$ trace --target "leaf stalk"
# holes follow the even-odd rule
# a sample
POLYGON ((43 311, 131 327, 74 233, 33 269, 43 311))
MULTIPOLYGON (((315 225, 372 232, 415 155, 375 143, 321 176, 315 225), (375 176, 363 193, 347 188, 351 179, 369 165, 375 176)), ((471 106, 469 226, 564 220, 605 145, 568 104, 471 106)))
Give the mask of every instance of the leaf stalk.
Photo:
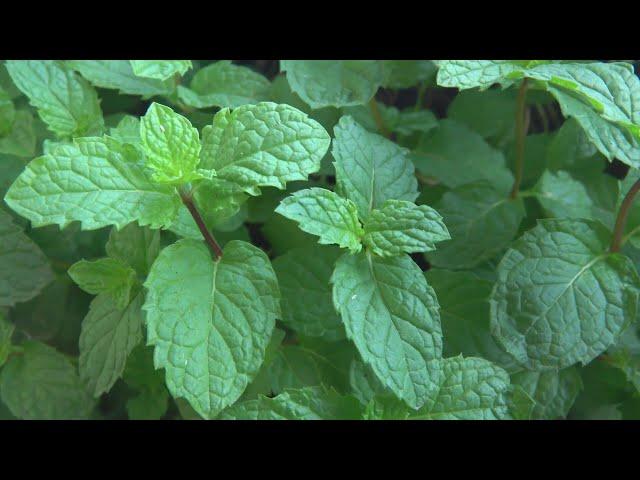
POLYGON ((513 186, 510 194, 510 198, 515 199, 518 195, 523 176, 524 162, 524 144, 528 126, 526 120, 526 103, 525 103, 527 87, 527 78, 523 79, 518 92, 516 114, 515 122, 516 130, 516 154, 515 177, 513 186))
POLYGON ((631 187, 624 198, 619 210, 614 229, 614 234, 610 248, 610 252, 614 253, 619 252, 624 242, 623 236, 628 216, 630 210, 636 195, 640 189, 640 179, 638 179, 631 187))
POLYGON ((214 255, 214 260, 221 258, 223 254, 222 248, 220 247, 215 238, 209 230, 206 225, 196 206, 193 201, 192 194, 182 189, 179 190, 180 196, 183 203, 189 211, 204 238, 205 241, 214 255))

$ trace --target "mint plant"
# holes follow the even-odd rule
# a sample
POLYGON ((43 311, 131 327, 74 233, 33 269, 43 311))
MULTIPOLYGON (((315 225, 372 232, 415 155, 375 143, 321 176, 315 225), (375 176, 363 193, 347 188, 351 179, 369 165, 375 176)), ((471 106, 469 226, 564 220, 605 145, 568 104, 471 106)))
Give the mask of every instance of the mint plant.
POLYGON ((366 60, 251 62, 170 60, 9 61, 0 64, 0 379, 0 419, 410 419, 640 419, 640 350, 639 323, 640 205, 635 200, 640 187, 640 82, 633 63, 523 60, 366 60))

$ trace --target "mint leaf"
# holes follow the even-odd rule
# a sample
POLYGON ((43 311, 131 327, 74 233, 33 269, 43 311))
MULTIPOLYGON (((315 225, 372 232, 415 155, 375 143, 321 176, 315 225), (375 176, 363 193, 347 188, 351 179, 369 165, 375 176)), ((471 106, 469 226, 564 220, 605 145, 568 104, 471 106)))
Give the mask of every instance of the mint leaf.
POLYGON ((111 258, 103 258, 95 261, 90 261, 82 260, 72 265, 68 270, 68 274, 81 289, 93 295, 106 294, 118 307, 123 308, 129 303, 131 290, 135 283, 136 279, 136 272, 128 265, 123 261, 111 258))
MULTIPOLYGON (((409 135, 419 132, 427 132, 438 126, 438 121, 433 113, 428 110, 421 110, 417 111, 409 110, 402 110, 376 102, 379 113, 386 128, 391 132, 397 133, 401 135, 409 135)), ((371 109, 369 105, 361 105, 359 106, 342 108, 343 114, 352 116, 355 121, 373 133, 377 133, 379 129, 371 109)))
POLYGON ((81 378, 86 381, 89 389, 97 397, 110 390, 113 385, 122 375, 128 355, 142 339, 142 329, 143 313, 141 309, 144 299, 143 293, 139 290, 132 294, 130 302, 124 305, 116 303, 111 296, 103 294, 98 295, 91 303, 88 314, 83 320, 79 343, 80 352, 79 369, 81 378))
POLYGON ((340 250, 335 247, 313 247, 292 249, 283 255, 277 257, 273 262, 273 267, 278 279, 281 293, 282 321, 291 328, 304 335, 316 337, 322 337, 328 340, 337 340, 344 337, 344 328, 331 302, 331 290, 329 281, 335 263, 340 254, 340 250))
POLYGON ((292 90, 300 96, 302 100, 315 109, 331 106, 340 107, 367 103, 375 94, 385 79, 385 71, 383 66, 380 62, 373 60, 280 60, 280 69, 287 72, 287 78, 292 90))
POLYGON ((270 87, 269 81, 263 76, 246 67, 233 64, 229 61, 218 61, 199 70, 195 73, 189 88, 178 86, 178 95, 185 104, 197 108, 222 107, 234 108, 247 104, 253 104, 268 100, 268 94, 270 87))
POLYGON ((412 163, 406 156, 407 150, 379 135, 368 132, 350 117, 346 116, 341 118, 334 130, 335 138, 332 149, 332 154, 335 160, 334 164, 336 171, 337 193, 351 200, 357 205, 360 218, 366 221, 371 210, 380 207, 388 199, 413 201, 418 197, 417 184, 412 163))
POLYGON ((570 174, 564 171, 558 171, 554 173, 545 171, 534 189, 537 199, 545 210, 552 216, 561 218, 565 217, 582 218, 591 218, 593 206, 590 198, 584 186, 579 182, 572 178, 570 174))
POLYGON ((316 122, 300 111, 287 105, 280 105, 269 102, 264 102, 256 105, 243 105, 234 110, 222 109, 214 117, 213 125, 203 129, 202 135, 201 168, 207 170, 215 170, 217 174, 214 184, 221 183, 225 186, 254 195, 260 195, 259 187, 272 186, 283 189, 288 181, 305 180, 308 175, 319 170, 321 161, 330 144, 330 138, 326 131, 316 122))
POLYGON ((43 60, 6 61, 7 69, 17 87, 28 97, 31 104, 38 109, 39 116, 48 126, 50 130, 60 137, 71 137, 100 134, 103 128, 103 119, 96 91, 83 79, 57 61, 43 60))
POLYGON ((532 413, 532 419, 551 419, 565 418, 583 387, 580 375, 574 366, 560 371, 553 370, 542 372, 521 372, 513 375, 511 379, 513 383, 522 387, 536 402, 532 413))
MULTIPOLYGON (((525 72, 526 76, 538 80, 543 81, 576 95, 591 106, 604 119, 627 128, 638 138, 640 138, 640 111, 634 108, 640 100, 640 80, 634 72, 633 65, 626 63, 564 63, 540 65, 525 72)), ((556 91, 550 90, 552 94, 556 91)))
POLYGON ((12 350, 12 338, 15 328, 15 326, 6 319, 2 313, 0 313, 0 367, 5 364, 12 350))
POLYGON ((364 362, 371 366, 380 381, 400 398, 415 408, 420 407, 434 387, 428 361, 442 356, 442 340, 437 300, 419 268, 408 256, 383 258, 362 252, 358 254, 345 253, 338 259, 331 280, 333 287, 333 302, 344 323, 347 335, 355 344, 364 362))
POLYGON ((428 282, 433 288, 437 296, 440 307, 440 315, 444 341, 444 351, 447 356, 461 355, 485 358, 510 372, 520 370, 514 359, 499 346, 490 334, 489 299, 493 285, 492 283, 479 277, 468 271, 452 271, 431 268, 425 275, 428 282))
POLYGON ((562 219, 558 220, 540 220, 537 226, 518 239, 506 253, 498 267, 498 279, 491 296, 491 330, 497 341, 526 368, 532 370, 562 369, 579 362, 584 365, 611 346, 625 327, 635 318, 640 281, 632 262, 622 255, 608 252, 610 237, 608 231, 599 223, 583 220, 562 219))
POLYGON ((181 200, 170 187, 153 184, 140 161, 140 156, 132 146, 119 144, 116 140, 107 137, 75 139, 73 145, 58 145, 49 154, 33 159, 11 187, 4 199, 12 209, 32 221, 35 226, 57 224, 64 227, 73 221, 81 221, 83 229, 95 229, 110 225, 121 227, 135 220, 142 224, 157 228, 171 224, 181 200))
POLYGON ((429 60, 384 60, 382 61, 386 74, 385 87, 395 89, 400 89, 409 88, 422 82, 429 83, 433 83, 435 79, 437 68, 433 62, 429 60))
POLYGON ((200 160, 199 155, 201 146, 198 132, 186 118, 176 113, 170 108, 153 102, 140 122, 140 136, 146 160, 146 164, 155 171, 153 175, 153 180, 160 183, 183 184, 201 177, 196 172, 196 168, 200 160))
POLYGON ((451 238, 441 216, 433 209, 425 205, 418 206, 410 202, 402 200, 387 200, 380 208, 372 210, 365 224, 363 242, 372 249, 373 254, 384 256, 390 256, 435 250, 435 243, 451 238))
POLYGON ((497 190, 487 182, 478 182, 461 186, 446 193, 434 207, 442 216, 452 239, 439 244, 437 250, 428 254, 429 261, 438 268, 459 269, 471 268, 495 256, 508 246, 517 234, 519 226, 525 215, 524 205, 521 198, 509 199, 506 190, 497 190))
MULTIPOLYGON (((286 345, 277 350, 267 370, 271 393, 278 394, 287 389, 325 385, 341 390, 348 371, 342 365, 314 350, 303 346, 291 345, 286 345)), ((348 343, 347 347, 351 347, 348 343)))
POLYGON ((260 367, 276 318, 280 317, 279 294, 277 280, 266 255, 256 247, 242 241, 232 241, 225 246, 222 258, 214 262, 208 249, 204 243, 192 240, 181 240, 162 251, 155 262, 145 283, 148 293, 144 308, 147 314, 148 343, 155 346, 155 366, 166 369, 167 386, 174 397, 185 398, 199 414, 206 418, 213 418, 223 409, 237 400, 260 367))
POLYGON ((0 153, 24 157, 31 157, 35 155, 36 147, 36 137, 33 126, 33 115, 27 110, 18 110, 15 114, 15 118, 12 126, 12 130, 4 137, 0 138, 0 153))
POLYGON ((120 120, 116 126, 111 128, 109 134, 109 135, 122 143, 128 143, 134 145, 138 145, 141 143, 140 130, 140 120, 136 117, 127 115, 120 120))
POLYGON ((121 94, 135 95, 139 95, 145 98, 160 95, 170 95, 174 88, 173 80, 162 81, 155 79, 151 79, 140 77, 135 74, 129 61, 125 60, 75 60, 66 62, 72 68, 77 71, 85 78, 94 85, 98 87, 110 89, 117 89, 121 94))
MULTIPOLYGON (((355 360, 350 364, 349 377, 350 387, 353 395, 364 405, 368 405, 375 396, 382 397, 388 395, 388 390, 386 390, 369 367, 360 360, 355 360)), ((406 408, 405 402, 401 402, 403 412, 406 408)))
POLYGON ((275 211, 280 214, 299 223, 300 229, 308 233, 319 236, 319 244, 336 244, 353 252, 358 252, 361 248, 361 239, 364 232, 358 219, 357 208, 354 203, 329 190, 318 188, 311 188, 300 190, 282 200, 275 211))
POLYGON ((22 354, 14 357, 0 370, 0 396, 13 415, 21 419, 34 420, 59 420, 86 419, 94 408, 94 402, 82 384, 73 365, 65 356, 51 347, 38 342, 28 341, 22 345, 22 354))
POLYGON ((337 392, 321 387, 309 387, 295 390, 288 390, 273 398, 261 397, 257 399, 239 403, 225 410, 219 418, 223 420, 243 419, 248 420, 322 420, 329 419, 334 420, 359 419, 361 415, 361 407, 357 400, 350 396, 341 396, 337 392))
POLYGON ((603 155, 611 161, 616 158, 632 167, 636 168, 640 166, 640 142, 622 126, 607 121, 602 117, 590 106, 577 99, 564 91, 550 86, 549 90, 558 101, 565 117, 573 117, 580 124, 588 138, 603 155))
POLYGON ((131 266, 139 276, 146 276, 159 252, 160 246, 160 235, 159 231, 139 226, 135 223, 131 223, 120 230, 112 229, 105 247, 106 252, 109 257, 122 261, 131 266))
POLYGON ((447 112, 447 118, 454 121, 458 124, 463 124, 490 142, 494 146, 504 145, 514 134, 514 120, 516 113, 516 97, 511 90, 492 90, 483 91, 475 90, 465 90, 458 93, 449 106, 447 112))
POLYGON ((510 383, 508 375, 504 370, 488 361, 483 359, 470 357, 466 358, 460 356, 442 360, 442 374, 435 395, 430 395, 425 404, 419 411, 409 417, 411 419, 467 419, 471 420, 504 419, 508 417, 508 388, 510 383))
POLYGON ((376 397, 368 408, 370 419, 398 418, 412 420, 497 420, 510 418, 510 383, 508 373, 484 359, 460 356, 441 360, 434 360, 432 364, 440 364, 439 368, 431 369, 440 373, 432 378, 435 388, 429 393, 423 406, 417 411, 404 410, 394 399, 387 397, 376 397))
POLYGON ((130 420, 159 420, 163 417, 167 410, 169 405, 169 396, 166 390, 152 391, 145 390, 128 400, 126 405, 128 416, 130 420))
POLYGON ((161 80, 166 80, 173 77, 175 75, 184 75, 188 70, 192 68, 192 64, 190 60, 130 60, 133 72, 136 76, 161 80))
POLYGON ((486 180, 505 190, 513 185, 513 177, 510 171, 506 168, 504 155, 500 151, 493 148, 483 140, 481 136, 472 131, 465 126, 452 120, 444 120, 439 123, 438 127, 423 136, 415 150, 410 156, 419 172, 427 176, 433 177, 450 188, 458 187, 475 181, 486 180))
POLYGON ((13 223, 11 216, 0 208, 0 306, 12 306, 16 303, 29 300, 41 292, 43 288, 53 280, 54 276, 47 258, 40 249, 18 226, 13 223))
POLYGON ((508 75, 521 69, 521 67, 517 62, 510 60, 447 60, 439 62, 439 69, 437 75, 437 82, 439 86, 448 87, 456 87, 460 89, 466 89, 478 87, 482 89, 486 89, 495 83, 502 83, 508 75))
POLYGON ((13 123, 15 119, 15 108, 10 96, 0 85, 0 137, 6 136, 12 129, 13 123))

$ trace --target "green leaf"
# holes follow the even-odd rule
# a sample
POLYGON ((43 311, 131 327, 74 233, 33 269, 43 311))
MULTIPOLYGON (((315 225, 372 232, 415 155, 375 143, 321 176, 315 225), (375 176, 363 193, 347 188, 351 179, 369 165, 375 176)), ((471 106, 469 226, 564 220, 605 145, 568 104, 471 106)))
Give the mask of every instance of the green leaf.
POLYGON ((0 208, 0 306, 12 306, 17 303, 29 300, 39 294, 45 286, 53 280, 54 276, 47 258, 36 244, 23 232, 21 228, 14 224, 10 215, 0 208))
POLYGON ((341 252, 337 247, 323 247, 314 246, 303 248, 292 249, 273 260, 273 266, 278 279, 282 297, 282 321, 291 328, 304 335, 324 338, 328 340, 338 340, 344 337, 344 328, 332 304, 329 280, 335 263, 341 252))
POLYGON ((232 241, 225 246, 222 258, 214 262, 206 244, 192 240, 181 240, 162 251, 155 262, 145 283, 148 293, 144 308, 147 312, 148 343, 155 345, 155 366, 166 369, 167 386, 174 397, 185 398, 200 415, 207 418, 215 417, 221 410, 236 401, 259 369, 277 317, 281 317, 277 280, 266 255, 256 247, 242 241, 232 241))
POLYGON ((129 60, 133 71, 136 76, 161 80, 166 80, 175 76, 176 75, 184 75, 188 70, 192 68, 192 64, 190 60, 129 60))
POLYGON ((455 188, 475 181, 484 180, 488 181, 502 189, 510 188, 513 183, 513 177, 511 173, 506 167, 504 155, 485 142, 483 138, 463 125, 451 120, 442 120, 437 128, 430 131, 422 137, 419 144, 410 157, 416 165, 416 169, 424 175, 433 177, 450 188, 455 188))
POLYGON ((136 281, 136 272, 126 263, 121 260, 110 258, 104 258, 93 261, 82 260, 74 264, 69 268, 68 273, 70 276, 79 287, 88 293, 95 295, 104 294, 112 300, 118 308, 123 308, 129 304, 131 290, 136 281))
POLYGON ((373 60, 280 60, 281 71, 287 71, 287 78, 292 90, 314 109, 330 106, 340 107, 363 104, 367 103, 375 94, 385 79, 385 70, 381 62, 373 60))
POLYGON ((142 341, 142 331, 143 313, 141 309, 144 299, 143 291, 139 290, 131 295, 131 301, 123 306, 119 305, 108 295, 102 294, 97 296, 91 303, 88 314, 83 320, 79 343, 80 354, 79 369, 81 378, 86 381, 88 387, 95 397, 99 397, 103 393, 108 392, 116 381, 122 376, 128 356, 135 346, 142 341))
POLYGON ((335 160, 334 164, 336 171, 337 193, 351 200, 357 205, 360 218, 365 221, 372 209, 381 207, 386 200, 391 199, 413 201, 418 197, 417 184, 412 163, 406 156, 407 150, 398 146, 393 142, 379 135, 369 132, 354 121, 352 117, 343 116, 334 130, 335 138, 332 149, 332 154, 335 160))
POLYGON ((412 87, 420 83, 434 83, 437 68, 433 62, 429 60, 384 60, 382 61, 386 74, 386 79, 383 85, 387 88, 396 89, 403 89, 412 87))
POLYGON ((29 110, 18 110, 15 114, 15 118, 11 132, 6 136, 0 139, 0 153, 4 153, 21 157, 31 157, 35 155, 36 147, 36 137, 33 126, 33 117, 29 110))
POLYGON ((337 392, 321 387, 309 387, 295 390, 288 390, 273 398, 261 397, 257 399, 239 403, 222 412, 219 418, 225 420, 243 419, 244 420, 334 420, 359 419, 361 415, 361 407, 357 399, 351 396, 341 396, 337 392))
POLYGON ((472 420, 505 419, 508 415, 508 388, 510 383, 508 373, 501 368, 484 359, 471 357, 465 358, 461 356, 442 360, 442 376, 439 381, 436 389, 431 391, 438 394, 430 395, 425 404, 419 411, 409 417, 411 419, 445 419, 472 420))
POLYGON ((15 120, 15 108, 10 96, 0 85, 0 137, 4 137, 11 132, 14 120, 15 120))
POLYGON ((128 416, 130 420, 159 420, 163 417, 167 410, 169 405, 169 396, 166 390, 150 391, 145 390, 128 400, 126 405, 128 416))
POLYGON ((585 132, 575 118, 569 118, 564 122, 547 147, 546 155, 548 168, 553 171, 564 169, 570 169, 576 165, 579 160, 591 157, 596 153, 596 149, 594 145, 590 143, 585 132))
POLYGON ((77 71, 85 78, 94 85, 98 87, 110 89, 117 89, 121 93, 131 95, 139 95, 145 98, 160 95, 169 95, 174 89, 174 84, 173 80, 162 81, 155 79, 150 79, 139 77, 134 73, 129 60, 75 60, 66 62, 72 68, 77 71))
POLYGON ((147 275, 153 263, 159 252, 160 244, 160 234, 158 230, 154 230, 144 227, 139 227, 136 223, 131 223, 120 230, 112 229, 105 247, 107 255, 113 258, 124 262, 133 267, 137 274, 141 276, 147 275))
POLYGON ((145 345, 139 344, 129 355, 123 375, 123 379, 128 386, 138 391, 150 391, 159 392, 162 390, 166 390, 165 386, 164 371, 154 368, 153 355, 153 348, 145 345))
POLYGON ((581 378, 577 368, 571 367, 560 371, 554 370, 542 372, 521 372, 513 375, 511 379, 512 383, 519 385, 536 401, 532 414, 532 419, 552 419, 565 418, 583 387, 581 378))
POLYGON ((559 89, 550 86, 549 90, 558 101, 565 117, 573 117, 581 126, 588 138, 603 155, 610 161, 617 159, 635 168, 640 167, 640 142, 622 126, 607 121, 603 118, 590 106, 569 94, 559 89))
MULTIPOLYGON (((538 133, 536 134, 530 134, 525 137, 524 146, 524 159, 523 161, 525 166, 520 187, 520 191, 533 187, 547 168, 547 149, 553 138, 553 134, 547 133, 538 133)), ((506 148, 506 164, 511 171, 515 171, 517 163, 516 143, 514 139, 506 148)))
POLYGON ((370 365, 380 381, 413 408, 420 407, 435 386, 428 365, 428 361, 442 356, 442 339, 437 300, 433 291, 426 281, 419 267, 407 256, 383 258, 362 252, 358 254, 345 253, 338 259, 331 281, 333 285, 333 302, 344 323, 347 335, 355 344, 363 360, 370 365))
POLYGON ((39 116, 48 126, 50 130, 60 137, 72 137, 101 134, 104 124, 99 102, 95 89, 73 71, 68 69, 59 62, 48 60, 15 60, 6 62, 7 69, 17 87, 28 97, 31 104, 38 109, 39 116))
POLYGON ((440 307, 440 313, 444 342, 444 351, 447 356, 461 355, 486 358, 509 372, 520 370, 515 360, 499 346, 490 334, 489 299, 493 284, 467 271, 451 271, 431 268, 425 275, 428 282, 433 288, 437 296, 440 307))
MULTIPOLYGON (((273 394, 278 394, 287 389, 309 387, 322 385, 335 388, 341 391, 346 389, 344 384, 348 371, 343 366, 334 362, 332 358, 328 358, 313 349, 295 345, 286 345, 278 349, 267 371, 270 381, 270 389, 273 394)), ((352 347, 347 343, 347 347, 352 347)))
POLYGON ((5 200, 12 209, 32 221, 34 226, 57 224, 63 227, 74 221, 81 221, 83 229, 91 230, 114 224, 119 228, 135 220, 142 225, 149 225, 153 228, 169 225, 175 216, 181 201, 170 186, 158 186, 150 181, 149 175, 141 163, 139 153, 129 145, 123 145, 110 137, 74 139, 74 145, 58 145, 50 154, 39 157, 30 162, 25 170, 8 191, 5 200))
POLYGON ((461 90, 478 87, 482 89, 486 89, 495 83, 502 83, 510 73, 521 70, 521 66, 513 60, 447 60, 439 62, 439 69, 437 75, 437 82, 439 86, 448 87, 455 87, 461 90))
MULTIPOLYGON (((349 380, 352 393, 363 405, 368 405, 374 397, 388 396, 388 392, 376 377, 374 372, 364 363, 361 360, 357 359, 351 363, 349 373, 349 380)), ((403 410, 407 408, 404 402, 401 401, 403 410)))
POLYGON ((141 143, 140 130, 140 120, 136 117, 126 115, 118 122, 117 126, 110 129, 110 136, 123 143, 128 143, 134 145, 138 145, 141 143))
POLYGON ((511 91, 493 90, 484 91, 472 90, 461 91, 456 95, 447 110, 447 118, 459 124, 463 124, 489 141, 495 146, 503 144, 514 135, 514 121, 516 113, 516 98, 511 91))
POLYGON ((436 249, 435 243, 449 239, 449 233, 440 216, 435 210, 425 205, 418 206, 410 202, 402 200, 387 200, 380 209, 372 210, 365 224, 363 241, 376 255, 385 256, 395 256, 404 253, 411 253, 429 251, 436 249))
POLYGON ((465 269, 478 265, 500 253, 516 236, 521 222, 525 215, 524 205, 521 198, 510 199, 506 190, 498 190, 486 182, 476 182, 458 187, 446 193, 434 207, 441 214, 452 239, 439 244, 437 250, 428 254, 429 261, 438 268, 465 269))
MULTIPOLYGON (((374 418, 399 418, 411 420, 497 420, 510 418, 510 381, 506 371, 484 359, 458 356, 441 360, 434 360, 432 364, 440 364, 440 368, 431 368, 435 372, 440 373, 432 378, 435 385, 425 400, 425 404, 418 411, 402 410, 393 401, 385 400, 374 418), (391 416, 386 411, 390 406, 395 410, 391 416)), ((379 402, 379 397, 374 400, 374 404, 379 402)))
POLYGON ((21 419, 34 420, 57 420, 86 419, 94 408, 94 402, 82 383, 75 369, 68 358, 51 347, 38 342, 28 341, 22 345, 22 354, 14 357, 0 370, 0 396, 13 415, 21 419))
MULTIPOLYGON (((632 64, 619 62, 607 63, 576 63, 548 64, 540 65, 526 71, 525 75, 530 78, 545 82, 576 95, 588 104, 604 119, 627 128, 638 138, 640 138, 640 111, 634 107, 640 102, 640 80, 635 73, 632 64)), ((554 94, 558 90, 552 89, 550 93, 554 94)))
POLYGON ((533 415, 533 411, 536 405, 535 400, 519 385, 512 384, 510 389, 509 402, 509 406, 510 418, 514 420, 531 420, 533 415))
MULTIPOLYGON (((380 102, 376 102, 383 124, 389 131, 402 135, 409 135, 419 132, 427 132, 438 126, 438 121, 433 113, 428 110, 418 110, 420 111, 406 110, 401 111, 391 106, 387 106, 380 102)), ((368 105, 361 105, 353 107, 346 107, 342 109, 343 114, 352 116, 357 123, 374 133, 378 133, 379 128, 370 106, 368 105)))
POLYGON ((176 113, 171 108, 153 102, 140 122, 140 136, 147 165, 154 170, 153 180, 160 183, 179 184, 185 184, 202 176, 195 171, 200 160, 199 155, 201 146, 198 132, 186 118, 176 113))
POLYGON ((299 223, 300 229, 308 233, 319 236, 319 244, 336 244, 353 252, 361 251, 361 239, 364 233, 358 219, 357 208, 353 202, 340 196, 332 191, 321 188, 310 188, 308 189, 300 190, 282 200, 275 211, 280 214, 299 223))
POLYGON ((12 350, 12 336, 14 332, 15 328, 14 324, 13 324, 6 319, 2 313, 0 313, 0 368, 4 365, 8 358, 12 350))
POLYGON ((255 105, 243 105, 234 110, 222 109, 215 115, 212 126, 207 126, 202 133, 201 169, 216 170, 216 183, 226 184, 228 188, 246 192, 252 195, 260 195, 259 187, 273 186, 283 190, 289 181, 306 180, 308 175, 319 170, 321 161, 330 144, 330 138, 326 131, 316 122, 300 111, 287 105, 280 105, 269 102, 265 102, 255 105))
MULTIPOLYGON (((253 104, 268 100, 270 85, 269 81, 262 75, 246 67, 233 64, 229 61, 218 61, 197 71, 192 80, 189 89, 179 85, 178 90, 179 97, 186 105, 197 108, 221 107, 234 108, 247 104, 253 104)), ((298 104, 293 106, 299 108, 298 104)))
POLYGON ((497 341, 526 368, 532 370, 562 369, 579 362, 585 365, 613 344, 627 325, 635 318, 640 280, 630 259, 620 254, 608 252, 610 233, 600 224, 592 221, 563 219, 559 220, 540 220, 537 226, 518 239, 506 253, 498 267, 498 279, 491 296, 491 330, 497 341))
POLYGON ((568 173, 564 171, 558 171, 554 173, 549 171, 545 171, 533 191, 543 208, 553 217, 586 218, 592 218, 592 214, 593 204, 583 184, 576 180, 568 173))

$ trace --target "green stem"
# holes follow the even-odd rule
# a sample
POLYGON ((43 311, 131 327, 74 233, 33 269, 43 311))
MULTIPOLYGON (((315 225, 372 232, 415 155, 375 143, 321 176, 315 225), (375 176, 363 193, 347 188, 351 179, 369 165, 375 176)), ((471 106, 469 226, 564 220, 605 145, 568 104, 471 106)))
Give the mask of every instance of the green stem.
POLYGON ((183 203, 188 209, 205 240, 214 255, 214 260, 221 258, 223 254, 222 248, 220 247, 215 238, 208 229, 203 219, 193 201, 192 194, 186 190, 180 189, 180 196, 183 203))
POLYGON ((631 187, 624 198, 619 210, 614 229, 614 234, 610 248, 610 252, 614 253, 620 251, 620 249, 624 243, 623 236, 628 216, 630 210, 636 195, 640 189, 640 179, 638 179, 631 187))
POLYGON ((389 133, 385 125, 379 110, 375 97, 373 97, 369 103, 370 108, 378 130, 385 137, 389 138, 389 133))
POLYGON ((527 127, 526 122, 526 102, 525 104, 527 85, 527 79, 525 78, 522 82, 518 93, 516 115, 515 121, 516 131, 516 161, 515 178, 512 190, 510 196, 513 199, 517 197, 522 179, 523 175, 524 161, 524 145, 527 127))

